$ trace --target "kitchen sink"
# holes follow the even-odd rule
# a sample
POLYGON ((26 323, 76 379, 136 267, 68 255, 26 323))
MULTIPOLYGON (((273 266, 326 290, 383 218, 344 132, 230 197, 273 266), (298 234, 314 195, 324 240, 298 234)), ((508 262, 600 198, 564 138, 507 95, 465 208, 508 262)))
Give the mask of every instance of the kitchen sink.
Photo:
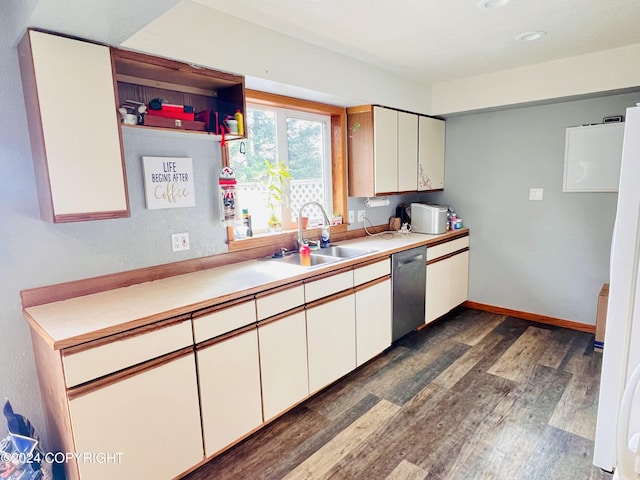
POLYGON ((336 245, 332 245, 332 246, 311 251, 312 256, 317 256, 324 257, 322 256, 336 257, 342 259, 346 259, 355 257, 375 252, 377 250, 371 250, 348 247, 340 246, 336 245))
MULTIPOLYGON (((376 252, 377 250, 353 248, 334 245, 332 246, 310 251, 311 263, 306 268, 333 263, 360 256, 376 252)), ((300 254, 296 253, 289 253, 282 256, 265 258, 264 260, 272 261, 292 265, 302 266, 300 254)))
MULTIPOLYGON (((270 257, 264 260, 276 261, 274 262, 303 266, 301 263, 301 257, 299 253, 292 253, 286 255, 282 257, 270 257)), ((313 255, 312 251, 311 260, 311 264, 308 266, 314 266, 326 264, 335 262, 341 260, 340 258, 336 257, 317 255, 313 255)))

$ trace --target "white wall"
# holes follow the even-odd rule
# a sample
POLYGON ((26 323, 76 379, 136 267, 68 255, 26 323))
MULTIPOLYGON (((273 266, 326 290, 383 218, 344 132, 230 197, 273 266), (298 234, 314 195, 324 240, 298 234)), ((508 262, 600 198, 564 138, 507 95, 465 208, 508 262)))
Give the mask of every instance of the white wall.
POLYGON ((432 115, 441 115, 548 100, 630 88, 640 86, 640 44, 629 46, 508 70, 433 85, 432 115))
POLYGON ((599 123, 607 115, 625 115, 625 108, 640 101, 640 94, 625 94, 592 99, 454 117, 447 120, 446 147, 445 191, 432 197, 437 203, 450 204, 471 230, 469 299, 477 302, 594 325, 598 293, 609 277, 609 253, 618 193, 562 193, 565 137, 566 127, 587 123, 599 123), (544 188, 543 201, 528 201, 530 187, 544 188))

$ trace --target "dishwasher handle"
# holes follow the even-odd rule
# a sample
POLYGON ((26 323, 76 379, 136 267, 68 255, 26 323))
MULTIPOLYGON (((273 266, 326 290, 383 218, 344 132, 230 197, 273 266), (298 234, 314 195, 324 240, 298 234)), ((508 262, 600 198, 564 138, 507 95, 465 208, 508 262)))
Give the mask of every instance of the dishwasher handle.
POLYGON ((411 257, 400 259, 397 262, 397 266, 400 267, 413 263, 417 261, 425 261, 425 256, 421 253, 411 257))

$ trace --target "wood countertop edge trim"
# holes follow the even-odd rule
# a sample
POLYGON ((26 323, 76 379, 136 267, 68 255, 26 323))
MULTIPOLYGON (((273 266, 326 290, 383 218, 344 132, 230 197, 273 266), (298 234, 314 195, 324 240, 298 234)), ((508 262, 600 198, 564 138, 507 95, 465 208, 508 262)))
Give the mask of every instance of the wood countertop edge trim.
POLYGON ((319 281, 338 275, 351 272, 358 264, 346 266, 341 261, 340 263, 341 267, 320 273, 316 275, 311 276, 304 280, 304 284, 310 284, 314 282, 319 281))
POLYGON ((133 338, 166 328, 169 328, 185 322, 190 322, 191 317, 188 313, 149 324, 136 328, 120 331, 111 335, 101 337, 91 341, 82 343, 71 347, 64 348, 63 356, 71 356, 98 347, 115 342, 133 338))
POLYGON ((56 343, 52 337, 41 327, 35 319, 24 310, 23 311, 23 315, 32 330, 36 334, 48 345, 54 350, 59 350, 61 347, 56 347, 56 343))
POLYGON ((271 295, 276 294, 288 290, 299 287, 303 287, 304 284, 303 281, 297 281, 293 282, 287 283, 268 289, 270 290, 265 290, 255 293, 255 300, 262 300, 267 297, 271 295))
POLYGON ((266 283, 257 286, 216 297, 136 319, 102 328, 85 333, 56 340, 49 335, 28 312, 28 307, 23 307, 23 315, 34 330, 55 350, 59 350, 102 338, 169 319, 209 308, 244 297, 260 294, 272 289, 282 287, 320 275, 325 276, 336 273, 340 270, 357 267, 361 264, 365 265, 375 261, 387 258, 395 253, 411 248, 423 245, 435 245, 469 235, 469 228, 449 232, 442 237, 435 239, 427 239, 413 243, 410 247, 400 247, 372 253, 311 269, 289 277, 266 283))
POLYGON ((241 296, 225 302, 217 303, 210 307, 204 309, 193 311, 191 316, 194 321, 199 319, 210 315, 227 309, 232 308, 238 305, 253 301, 255 300, 255 295, 248 295, 246 296, 241 296))

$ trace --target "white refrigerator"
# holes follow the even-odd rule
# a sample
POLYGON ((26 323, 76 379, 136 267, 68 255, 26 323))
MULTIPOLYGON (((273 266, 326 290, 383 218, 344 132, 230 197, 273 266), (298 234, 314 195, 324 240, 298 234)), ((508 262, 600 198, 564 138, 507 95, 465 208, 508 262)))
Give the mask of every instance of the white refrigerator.
MULTIPOLYGON (((620 180, 616 217, 611 249, 610 282, 605 338, 593 464, 610 472, 617 466, 616 444, 617 440, 617 425, 619 412, 624 411, 621 405, 624 390, 640 361, 640 271, 639 267, 640 251, 640 105, 626 109, 620 180)), ((640 395, 635 395, 631 417, 640 419, 640 395)), ((623 469, 618 469, 618 478, 627 479, 622 473, 623 469)), ((631 431, 638 431, 638 427, 632 424, 631 431)), ((626 417, 622 423, 628 425, 626 417)), ((622 446, 628 442, 624 438, 622 446)))

